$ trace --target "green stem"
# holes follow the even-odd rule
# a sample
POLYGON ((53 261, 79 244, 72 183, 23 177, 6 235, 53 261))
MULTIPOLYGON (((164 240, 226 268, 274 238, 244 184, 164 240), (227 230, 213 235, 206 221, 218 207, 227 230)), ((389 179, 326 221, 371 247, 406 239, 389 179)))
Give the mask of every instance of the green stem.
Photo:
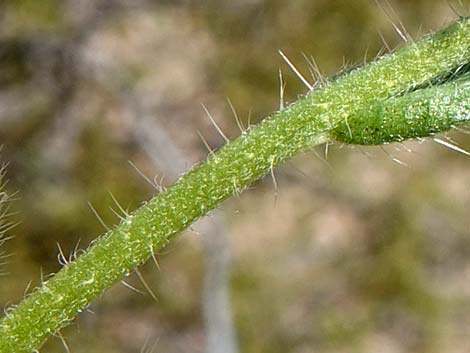
POLYGON ((339 124, 331 133, 331 139, 350 144, 375 145, 393 142, 399 142, 412 138, 427 137, 440 132, 448 130, 456 126, 470 122, 470 80, 468 76, 464 79, 416 91, 397 98, 392 98, 378 102, 357 113, 339 124))
MULTIPOLYGON (((467 62, 470 54, 470 20, 462 20, 435 34, 341 77, 318 90, 311 92, 283 110, 264 120, 261 124, 230 143, 179 179, 173 187, 148 202, 100 239, 73 263, 68 265, 23 300, 17 307, 11 308, 0 323, 0 353, 29 352, 38 348, 50 336, 69 323, 74 317, 106 289, 148 259, 155 250, 160 250, 166 246, 172 237, 232 195, 240 192, 247 186, 293 155, 329 140, 332 130, 367 107, 423 84, 467 62)), ((369 119, 367 114, 362 118, 369 119)))

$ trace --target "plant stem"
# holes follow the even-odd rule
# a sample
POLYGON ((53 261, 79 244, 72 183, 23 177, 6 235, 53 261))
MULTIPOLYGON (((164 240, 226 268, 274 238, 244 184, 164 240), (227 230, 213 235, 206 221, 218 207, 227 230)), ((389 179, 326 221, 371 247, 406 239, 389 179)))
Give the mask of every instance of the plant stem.
POLYGON ((468 62, 470 51, 470 20, 464 19, 433 35, 411 44, 360 69, 356 69, 319 89, 311 92, 283 110, 266 119, 254 128, 209 157, 205 163, 196 167, 180 178, 173 187, 148 202, 100 239, 74 262, 67 265, 61 271, 30 294, 16 307, 9 309, 0 324, 0 353, 30 352, 39 347, 50 336, 69 323, 77 313, 83 310, 101 293, 148 259, 155 250, 160 250, 166 246, 172 237, 232 195, 240 193, 249 184, 267 174, 270 170, 295 154, 327 141, 331 138, 331 131, 356 114, 364 125, 375 124, 368 114, 357 114, 370 106, 411 89, 468 62))
POLYGON ((372 105, 352 116, 338 125, 332 132, 331 136, 333 140, 350 144, 375 145, 393 142, 400 142, 407 139, 431 136, 437 133, 448 130, 456 126, 470 122, 470 79, 468 78, 416 91, 397 98, 391 98, 372 105))

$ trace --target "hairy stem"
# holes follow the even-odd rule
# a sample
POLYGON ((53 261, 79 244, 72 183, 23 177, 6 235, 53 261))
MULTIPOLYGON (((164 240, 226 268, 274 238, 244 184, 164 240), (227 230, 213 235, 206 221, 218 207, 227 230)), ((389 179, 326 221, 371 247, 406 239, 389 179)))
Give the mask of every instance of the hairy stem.
POLYGON ((71 263, 25 298, 17 307, 10 308, 0 324, 0 353, 29 352, 38 348, 51 335, 71 321, 73 317, 106 289, 148 259, 154 251, 164 248, 173 236, 184 229, 194 221, 214 208, 223 200, 237 193, 281 163, 295 154, 330 140, 334 129, 338 129, 351 118, 357 116, 361 124, 375 126, 374 114, 360 114, 368 108, 413 89, 449 72, 453 69, 468 62, 470 51, 470 20, 464 19, 433 35, 409 45, 362 68, 354 70, 310 93, 271 117, 209 157, 205 163, 196 167, 180 178, 174 186, 145 204, 91 246, 87 252, 71 263))
POLYGON ((463 124, 470 122, 470 79, 466 78, 460 80, 412 92, 406 95, 381 101, 358 112, 339 124, 331 133, 331 139, 350 144, 375 145, 393 142, 399 142, 412 138, 427 137, 463 124))

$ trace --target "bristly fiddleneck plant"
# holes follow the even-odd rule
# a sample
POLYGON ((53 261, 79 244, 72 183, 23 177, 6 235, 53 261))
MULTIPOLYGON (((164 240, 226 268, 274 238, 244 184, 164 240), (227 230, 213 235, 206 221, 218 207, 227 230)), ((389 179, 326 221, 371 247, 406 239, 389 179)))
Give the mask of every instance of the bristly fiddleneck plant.
POLYGON ((463 18, 441 31, 410 44, 369 64, 329 81, 247 131, 184 175, 170 188, 145 204, 132 214, 124 214, 122 222, 98 240, 74 262, 70 263, 26 297, 19 305, 8 308, 0 326, 0 353, 30 352, 39 348, 47 338, 65 326, 107 288, 119 280, 168 244, 171 238, 230 196, 241 192, 246 186, 270 172, 273 168, 294 155, 323 143, 333 141, 356 144, 381 144, 413 138, 426 137, 470 121, 470 80, 467 75, 470 59, 470 19, 463 18))

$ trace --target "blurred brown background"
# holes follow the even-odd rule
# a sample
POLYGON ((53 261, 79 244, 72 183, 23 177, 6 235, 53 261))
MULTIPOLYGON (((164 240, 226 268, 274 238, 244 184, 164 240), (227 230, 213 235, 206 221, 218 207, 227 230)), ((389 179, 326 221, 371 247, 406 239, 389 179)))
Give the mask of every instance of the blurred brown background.
MULTIPOLYGON (((206 105, 227 135, 234 139, 239 133, 227 96, 246 126, 250 115, 253 123, 277 109, 279 102, 278 68, 282 68, 286 85, 286 100, 291 101, 306 90, 277 54, 279 48, 310 78, 305 57, 313 56, 324 75, 331 76, 343 67, 373 59, 384 46, 381 35, 392 49, 402 44, 386 14, 374 1, 364 0, 240 0, 234 1, 4 0, 0 2, 0 139, 2 160, 8 161, 9 191, 18 191, 15 237, 2 248, 12 255, 1 270, 9 273, 0 278, 0 304, 5 307, 20 300, 27 288, 38 284, 42 274, 59 271, 58 243, 66 256, 104 232, 88 201, 109 227, 117 222, 111 193, 125 209, 133 210, 157 192, 127 161, 131 161, 144 175, 168 185, 183 171, 208 154, 197 132, 201 133, 213 149, 224 144, 200 106, 206 105)), ((298 157, 276 171, 277 191, 268 176, 242 195, 226 202, 206 222, 185 233, 158 255, 160 270, 151 262, 139 270, 157 298, 156 303, 135 274, 125 280, 143 295, 118 283, 63 332, 71 352, 205 352, 210 353, 345 352, 395 353, 406 352, 466 352, 470 346, 470 159, 429 141, 369 148, 330 146, 327 161, 322 147, 298 157)), ((414 39, 457 18, 448 2, 435 0, 389 2, 414 39)), ((61 338, 52 338, 40 352, 65 352, 61 338)), ((451 132, 450 136, 464 148, 470 149, 469 135, 451 132)))

